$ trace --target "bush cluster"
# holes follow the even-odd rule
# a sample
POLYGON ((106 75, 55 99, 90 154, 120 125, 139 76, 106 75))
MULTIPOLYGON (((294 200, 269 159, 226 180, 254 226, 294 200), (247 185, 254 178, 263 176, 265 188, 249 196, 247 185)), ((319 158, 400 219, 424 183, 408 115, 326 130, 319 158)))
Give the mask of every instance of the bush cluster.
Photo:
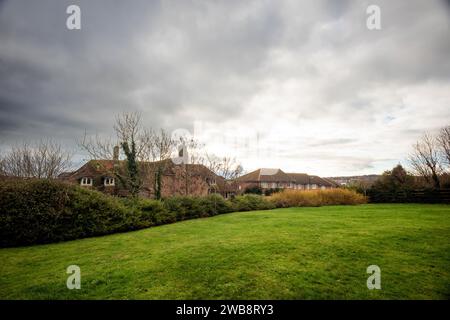
POLYGON ((353 191, 341 189, 300 191, 296 190, 285 190, 266 197, 254 194, 245 194, 226 201, 221 195, 213 194, 203 197, 181 196, 173 197, 163 200, 155 200, 136 198, 119 198, 54 180, 0 180, 0 247, 54 242, 108 234, 112 233, 139 229, 189 219, 212 216, 237 211, 265 210, 277 207, 312 206, 339 204, 357 204, 366 202, 365 197, 353 191))
POLYGON ((0 182, 0 246, 6 246, 53 242, 123 231, 137 228, 139 220, 137 215, 126 207, 116 198, 94 191, 87 190, 62 183, 48 180, 15 180, 0 182))
POLYGON ((274 204, 265 198, 259 195, 253 194, 244 194, 246 195, 238 196, 234 197, 231 202, 234 209, 234 211, 242 211, 263 210, 271 209, 276 208, 274 204))
POLYGON ((139 229, 188 219, 211 216, 236 211, 260 210, 273 208, 272 204, 259 195, 247 195, 235 197, 234 201, 228 201, 219 195, 213 194, 203 197, 182 196, 169 198, 163 201, 158 200, 119 198, 54 180, 8 180, 0 182, 0 247, 54 242, 139 229))
POLYGON ((287 189, 277 193, 275 193, 268 198, 277 208, 310 206, 314 207, 326 205, 349 205, 362 204, 367 202, 366 197, 354 191, 346 189, 309 190, 291 190, 287 189))

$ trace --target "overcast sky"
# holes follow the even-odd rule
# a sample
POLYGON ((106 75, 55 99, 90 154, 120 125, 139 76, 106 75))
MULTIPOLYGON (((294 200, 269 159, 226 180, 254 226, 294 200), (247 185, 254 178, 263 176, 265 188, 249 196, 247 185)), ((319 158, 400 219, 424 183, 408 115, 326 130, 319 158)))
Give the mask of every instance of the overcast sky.
MULTIPOLYGON (((32 1, 0 1, 0 147, 4 150, 14 142, 52 136, 71 149, 84 132, 110 135, 115 115, 123 111, 141 111, 146 127, 188 130, 204 142, 211 153, 238 157, 247 171, 262 167, 278 167, 288 172, 303 172, 327 176, 379 173, 400 162, 404 164, 412 145, 424 131, 434 131, 450 122, 450 11, 444 1, 416 0, 356 1, 212 1, 32 1), (370 3, 381 7, 381 30, 368 30, 366 9, 370 3), (68 30, 66 9, 72 3, 81 7, 81 30, 68 30)), ((77 160, 84 156, 77 151, 77 160)))

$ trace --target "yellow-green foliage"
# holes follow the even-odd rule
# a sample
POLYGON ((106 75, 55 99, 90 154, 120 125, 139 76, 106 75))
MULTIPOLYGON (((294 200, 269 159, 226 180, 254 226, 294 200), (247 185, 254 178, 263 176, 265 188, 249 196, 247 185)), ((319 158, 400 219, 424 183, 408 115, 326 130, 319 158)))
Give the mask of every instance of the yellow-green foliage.
POLYGON ((280 192, 276 193, 269 197, 269 200, 273 202, 278 207, 302 207, 330 205, 351 205, 367 203, 366 197, 354 191, 346 189, 309 190, 291 190, 287 189, 280 192))

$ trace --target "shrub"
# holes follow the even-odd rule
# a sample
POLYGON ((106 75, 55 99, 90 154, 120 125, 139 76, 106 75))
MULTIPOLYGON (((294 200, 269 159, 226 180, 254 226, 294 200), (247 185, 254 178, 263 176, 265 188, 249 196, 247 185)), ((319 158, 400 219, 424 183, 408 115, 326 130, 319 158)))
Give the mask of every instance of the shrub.
POLYGON ((289 189, 281 191, 283 192, 276 193, 269 197, 270 201, 273 202, 276 207, 297 207, 308 206, 337 205, 349 205, 367 203, 366 197, 354 191, 346 189, 311 190, 287 190, 289 189))
POLYGON ((11 180, 0 182, 0 246, 24 245, 38 243, 45 243, 105 234, 139 228, 139 217, 134 210, 127 208, 117 199, 95 191, 86 190, 79 187, 51 180, 11 180))
POLYGON ((264 192, 265 197, 266 196, 269 196, 275 193, 282 191, 284 189, 278 188, 268 188, 270 189, 266 189, 264 192))
POLYGON ((137 198, 129 199, 118 198, 94 191, 52 180, 0 180, 0 247, 54 242, 138 229, 188 219, 211 216, 236 211, 266 210, 276 207, 311 206, 366 203, 365 197, 353 191, 342 189, 301 191, 297 190, 284 190, 268 197, 252 194, 237 196, 230 201, 215 193, 204 197, 180 196, 169 198, 163 201, 137 198))
POLYGON ((297 206, 320 206, 320 198, 318 194, 318 190, 307 190, 303 191, 295 190, 285 190, 275 194, 269 197, 270 201, 277 207, 281 208, 297 206))
POLYGON ((206 217, 234 211, 230 202, 225 200, 221 195, 213 194, 202 197, 182 196, 171 197, 164 200, 164 208, 170 212, 176 213, 177 220, 181 220, 202 217, 206 217))
POLYGON ((275 207, 274 204, 267 200, 263 196, 252 194, 246 194, 241 196, 236 196, 232 201, 233 207, 235 211, 241 211, 262 210, 271 209, 275 207))
POLYGON ((154 225, 158 225, 172 223, 176 221, 176 214, 167 210, 164 206, 163 202, 159 200, 143 199, 142 198, 136 199, 131 199, 125 198, 123 201, 130 207, 135 207, 136 211, 139 216, 139 223, 138 221, 140 227, 148 227, 154 225))
POLYGON ((200 198, 200 205, 204 213, 208 213, 209 216, 211 216, 219 214, 228 213, 234 211, 234 209, 230 201, 225 200, 221 195, 217 194, 212 194, 205 197, 200 198))
POLYGON ((163 203, 164 204, 164 208, 170 212, 175 213, 177 221, 182 220, 195 218, 203 216, 206 216, 201 207, 199 198, 194 197, 190 196, 177 196, 165 199, 163 203))
POLYGON ((372 203, 373 202, 408 202, 408 199, 412 198, 411 194, 412 192, 418 184, 414 177, 407 173, 407 171, 399 164, 391 170, 385 171, 372 185, 367 193, 372 203))
POLYGON ((362 194, 352 190, 344 189, 329 189, 325 190, 320 190, 319 193, 321 197, 321 205, 351 205, 362 204, 367 203, 367 198, 362 194))
POLYGON ((248 187, 244 190, 244 194, 253 194, 262 195, 262 188, 258 186, 250 186, 252 187, 248 187))

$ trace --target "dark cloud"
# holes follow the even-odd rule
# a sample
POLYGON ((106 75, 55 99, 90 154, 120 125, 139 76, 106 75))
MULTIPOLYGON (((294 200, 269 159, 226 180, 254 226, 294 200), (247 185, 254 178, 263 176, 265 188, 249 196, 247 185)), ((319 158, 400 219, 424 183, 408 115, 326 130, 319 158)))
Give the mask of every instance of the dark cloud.
MULTIPOLYGON (((384 160, 398 157, 425 128, 436 128, 450 118, 450 112, 443 107, 450 99, 444 89, 450 82, 449 14, 443 1, 335 1, 331 0, 311 1, 82 1, 55 0, 34 1, 15 0, 0 2, 0 141, 4 146, 21 139, 56 135, 70 145, 86 131, 110 134, 114 115, 125 110, 137 110, 142 112, 146 126, 192 129, 194 121, 205 121, 219 126, 225 122, 257 131, 262 140, 275 145, 285 145, 284 156, 294 155, 299 142, 309 155, 328 147, 326 154, 348 152, 331 160, 336 170, 354 166, 355 171, 381 167, 384 160), (378 4, 382 11, 382 31, 369 31, 366 27, 366 9, 369 4, 378 4), (66 30, 66 9, 71 3, 81 6, 82 31, 66 30), (392 149, 390 143, 401 138, 405 147, 392 149), (386 146, 367 148, 368 141, 375 141, 386 146), (352 160, 353 147, 364 153, 352 160), (272 138, 283 131, 284 141, 272 138)), ((265 165, 249 159, 247 167, 265 165)))

